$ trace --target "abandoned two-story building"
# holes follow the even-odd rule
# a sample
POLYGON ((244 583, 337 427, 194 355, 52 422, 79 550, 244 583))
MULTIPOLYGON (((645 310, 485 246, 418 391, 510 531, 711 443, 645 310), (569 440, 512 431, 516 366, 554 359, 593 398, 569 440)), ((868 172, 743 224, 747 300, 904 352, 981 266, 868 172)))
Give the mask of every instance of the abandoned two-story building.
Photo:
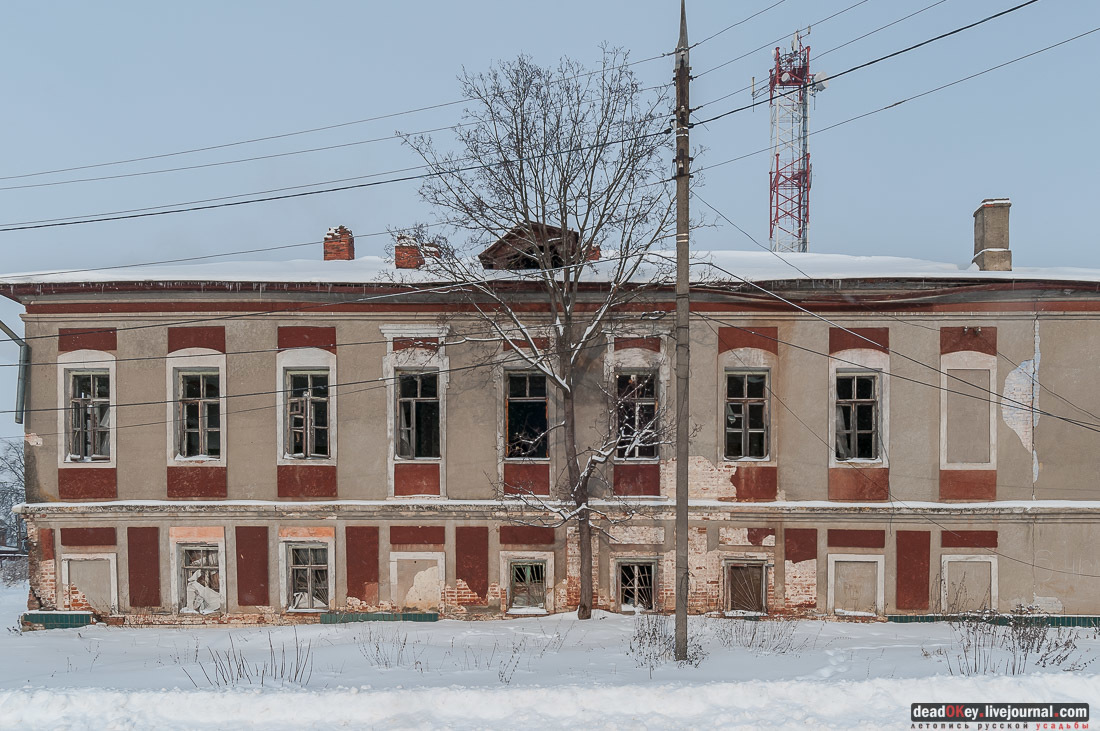
MULTIPOLYGON (((577 535, 571 525, 536 525, 537 506, 502 495, 499 485, 520 484, 547 496, 562 472, 560 434, 529 438, 554 423, 560 405, 542 375, 509 354, 517 345, 451 337, 463 316, 438 282, 415 274, 422 253, 399 244, 394 261, 355 256, 351 231, 331 230, 316 261, 185 266, 7 277, 0 292, 22 304, 30 355, 26 388, 27 521, 31 555, 31 610, 88 610, 112 622, 134 624, 315 621, 342 612, 432 610, 454 615, 560 612, 576 607, 579 595, 577 535), (394 266, 410 276, 398 286, 394 266)), ((708 277, 692 293, 690 545, 692 611, 904 615, 1027 605, 1062 614, 1100 615, 1099 393, 1093 379, 1100 342, 1100 272, 1010 268, 1007 201, 985 201, 975 214, 975 264, 967 268, 901 258, 793 255, 797 270, 768 253, 716 252, 704 256, 708 277)), ((602 608, 671 610, 673 603, 673 449, 668 444, 617 450, 593 505, 630 520, 605 522, 594 540, 595 605, 602 608)), ((630 408, 617 410, 623 420, 673 414, 671 319, 651 315, 673 310, 671 286, 655 287, 642 314, 617 316, 592 360, 591 391, 578 424, 598 422, 603 384, 630 381, 630 408)))

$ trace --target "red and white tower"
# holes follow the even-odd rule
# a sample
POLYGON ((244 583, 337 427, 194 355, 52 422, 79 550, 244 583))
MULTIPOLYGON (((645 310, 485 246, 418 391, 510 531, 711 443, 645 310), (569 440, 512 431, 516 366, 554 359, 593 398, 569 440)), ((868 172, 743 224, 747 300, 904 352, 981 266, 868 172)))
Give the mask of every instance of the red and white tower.
POLYGON ((796 31, 789 53, 777 47, 774 52, 775 65, 770 72, 769 94, 771 114, 772 152, 770 178, 770 234, 771 250, 781 252, 806 252, 808 248, 809 198, 811 183, 811 170, 808 146, 809 97, 823 87, 823 83, 817 83, 809 69, 810 46, 802 46, 800 34, 796 31))

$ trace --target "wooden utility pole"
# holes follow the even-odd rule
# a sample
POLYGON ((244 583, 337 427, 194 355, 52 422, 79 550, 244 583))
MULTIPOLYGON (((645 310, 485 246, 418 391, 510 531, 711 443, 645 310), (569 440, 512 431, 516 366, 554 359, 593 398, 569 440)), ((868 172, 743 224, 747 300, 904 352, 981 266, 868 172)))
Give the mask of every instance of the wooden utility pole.
POLYGON ((690 114, 689 93, 690 70, 685 0, 681 0, 680 30, 675 65, 676 105, 675 113, 676 147, 675 169, 677 206, 676 265, 675 299, 676 305, 676 398, 675 495, 675 659, 687 660, 688 634, 687 621, 689 582, 688 551, 689 360, 689 182, 690 178, 689 121, 690 114))

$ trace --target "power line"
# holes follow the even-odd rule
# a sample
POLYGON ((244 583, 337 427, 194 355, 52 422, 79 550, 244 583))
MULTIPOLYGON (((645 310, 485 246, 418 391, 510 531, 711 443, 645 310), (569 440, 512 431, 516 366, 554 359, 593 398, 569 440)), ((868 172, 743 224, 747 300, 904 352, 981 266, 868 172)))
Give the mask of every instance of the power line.
MULTIPOLYGON (((955 29, 910 46, 849 68, 839 73, 829 76, 830 81, 888 60, 938 41, 958 34, 1036 3, 1041 0, 1026 0, 1025 2, 967 25, 955 29)), ((740 112, 752 109, 765 103, 770 104, 771 100, 761 100, 730 110, 706 119, 695 122, 695 124, 705 124, 731 115, 740 112)), ((786 96, 796 93, 801 93, 803 87, 797 87, 777 96, 786 96)))
MULTIPOLYGON (((983 75, 1061 46, 1100 31, 1100 26, 1058 42, 950 82, 902 99, 884 106, 843 120, 818 130, 808 132, 809 137, 841 126, 897 107, 903 104, 968 81, 983 75)), ((699 168, 699 172, 719 167, 771 151, 768 147, 728 159, 721 162, 699 168)))
POLYGON ((707 42, 721 35, 734 28, 739 26, 768 11, 782 4, 786 0, 778 0, 778 1, 743 19, 725 27, 709 36, 689 46, 688 51, 707 42))

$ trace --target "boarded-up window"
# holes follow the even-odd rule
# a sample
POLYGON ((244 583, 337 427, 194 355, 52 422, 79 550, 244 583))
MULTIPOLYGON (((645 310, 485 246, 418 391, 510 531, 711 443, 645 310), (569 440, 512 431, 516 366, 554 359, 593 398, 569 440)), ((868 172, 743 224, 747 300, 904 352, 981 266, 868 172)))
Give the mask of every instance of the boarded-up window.
POLYGON ((946 605, 943 610, 947 613, 978 611, 992 608, 991 562, 979 561, 955 560, 946 562, 947 570, 946 605))
POLYGON ((744 564, 729 565, 727 570, 728 584, 728 607, 730 611, 765 612, 766 608, 764 595, 765 579, 765 565, 744 564))
POLYGON ((76 560, 68 560, 68 581, 70 590, 74 590, 82 594, 90 609, 100 614, 109 614, 113 605, 111 568, 111 562, 106 559, 86 559, 76 560))
POLYGON ((393 589, 395 602, 400 609, 421 610, 430 610, 439 608, 442 588, 442 579, 439 562, 436 558, 397 558, 396 563, 396 585, 393 589))
POLYGON ((833 587, 834 611, 841 612, 875 613, 876 607, 878 572, 877 563, 869 561, 837 561, 834 566, 833 587))
POLYGON ((988 463, 990 459, 990 416, 989 401, 990 371, 983 369, 949 369, 947 383, 947 426, 946 447, 948 463, 988 463))

